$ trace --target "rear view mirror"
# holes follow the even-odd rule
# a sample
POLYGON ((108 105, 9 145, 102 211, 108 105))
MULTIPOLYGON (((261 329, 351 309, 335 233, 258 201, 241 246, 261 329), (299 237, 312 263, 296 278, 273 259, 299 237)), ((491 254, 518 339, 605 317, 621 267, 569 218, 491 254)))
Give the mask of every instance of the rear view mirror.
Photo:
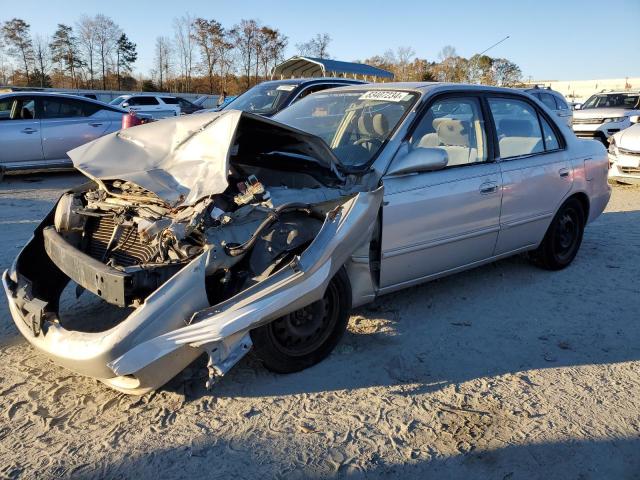
POLYGON ((634 115, 629 117, 630 122, 633 123, 637 124, 640 123, 640 115, 634 115))
POLYGON ((129 107, 129 103, 127 102, 126 102, 122 104, 122 108, 127 108, 129 107))
POLYGON ((411 150, 405 155, 395 159, 392 164, 387 175, 399 175, 431 171, 443 169, 448 163, 448 154, 444 149, 438 148, 430 148, 416 147, 411 150))
POLYGON ((582 104, 580 103, 576 103, 575 105, 574 103, 573 109, 576 110, 580 110, 582 108, 582 104))

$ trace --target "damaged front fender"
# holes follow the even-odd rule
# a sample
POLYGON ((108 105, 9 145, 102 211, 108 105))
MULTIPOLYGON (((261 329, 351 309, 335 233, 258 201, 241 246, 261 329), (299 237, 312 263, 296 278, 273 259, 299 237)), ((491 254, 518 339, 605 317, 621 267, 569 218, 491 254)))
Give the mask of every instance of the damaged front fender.
POLYGON ((305 251, 286 266, 269 277, 219 304, 195 313, 187 325, 139 344, 108 364, 117 376, 133 375, 187 345, 210 353, 210 369, 219 374, 226 372, 248 350, 247 333, 251 330, 321 299, 330 280, 343 265, 365 238, 369 238, 374 227, 383 196, 383 189, 359 193, 327 214, 322 227, 314 240, 305 251))

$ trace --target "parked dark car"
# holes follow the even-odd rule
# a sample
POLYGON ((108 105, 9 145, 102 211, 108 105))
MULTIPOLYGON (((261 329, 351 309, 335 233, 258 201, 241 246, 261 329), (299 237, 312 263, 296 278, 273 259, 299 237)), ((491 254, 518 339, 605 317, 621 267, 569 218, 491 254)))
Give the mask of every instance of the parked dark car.
POLYGON ((359 80, 340 78, 300 78, 296 79, 278 80, 263 82, 251 88, 231 101, 226 103, 222 106, 213 109, 203 110, 203 112, 209 112, 234 109, 270 117, 297 101, 312 93, 327 89, 356 84, 367 83, 359 80))

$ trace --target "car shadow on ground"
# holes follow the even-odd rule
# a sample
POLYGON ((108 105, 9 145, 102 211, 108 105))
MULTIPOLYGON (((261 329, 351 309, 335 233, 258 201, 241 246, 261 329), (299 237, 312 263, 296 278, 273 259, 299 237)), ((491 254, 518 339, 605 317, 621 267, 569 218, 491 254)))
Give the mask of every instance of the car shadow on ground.
MULTIPOLYGON (((429 392, 477 378, 536 369, 622 362, 640 359, 640 326, 635 318, 640 307, 640 230, 625 227, 640 224, 640 211, 606 213, 587 229, 581 250, 571 267, 559 272, 544 271, 532 266, 524 256, 518 256, 382 297, 373 303, 353 311, 347 333, 333 353, 318 365, 296 374, 280 375, 268 372, 251 353, 233 369, 209 392, 203 387, 207 376, 206 359, 202 357, 162 389, 183 394, 189 402, 206 396, 227 397, 257 397, 365 388, 374 386, 401 387, 404 395, 429 392)), ((1 313, 0 332, 4 342, 18 336, 3 296, 0 302, 1 313)), ((76 311, 85 319, 94 315, 82 305, 76 311)), ((50 208, 50 204, 43 202, 33 208, 50 208)), ((94 314, 103 315, 105 310, 99 308, 94 314)), ((59 368, 47 363, 47 368, 59 368)))
POLYGON ((209 395, 228 397, 254 397, 364 388, 374 386, 408 386, 406 394, 434 391, 445 386, 478 378, 535 369, 554 368, 592 364, 608 364, 640 359, 640 326, 635 318, 640 306, 640 231, 626 228, 627 234, 620 234, 623 225, 640 225, 640 211, 607 213, 589 226, 579 255, 569 268, 556 273, 537 269, 522 255, 382 297, 374 303, 353 311, 348 332, 334 352, 320 364, 297 374, 281 375, 269 373, 251 353, 208 393, 203 387, 206 376, 205 358, 201 358, 164 388, 171 391, 184 392, 190 400, 209 395))
MULTIPOLYGON (((142 456, 125 456, 125 460, 108 466, 108 478, 148 478, 162 472, 162 478, 234 478, 238 479, 261 478, 287 478, 298 479, 321 478, 365 479, 401 478, 405 479, 424 478, 440 478, 453 480, 484 479, 621 479, 638 479, 640 470, 640 440, 635 438, 550 442, 508 446, 492 450, 477 450, 451 457, 429 456, 413 459, 401 464, 390 463, 379 456, 358 465, 332 460, 330 455, 312 459, 303 467, 293 464, 270 444, 264 440, 253 438, 242 441, 211 436, 194 439, 187 445, 177 445, 173 448, 155 451, 142 456)), ((75 470, 73 479, 95 478, 88 464, 85 472, 75 470)))

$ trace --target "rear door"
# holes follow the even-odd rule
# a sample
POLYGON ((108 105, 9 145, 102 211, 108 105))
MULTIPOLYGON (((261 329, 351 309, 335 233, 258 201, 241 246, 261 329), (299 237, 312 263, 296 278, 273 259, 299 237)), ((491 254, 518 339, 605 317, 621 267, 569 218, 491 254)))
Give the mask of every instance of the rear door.
POLYGON ((485 120, 487 114, 479 97, 472 95, 455 95, 436 99, 425 112, 408 141, 407 149, 430 148, 445 149, 450 161, 444 170, 407 175, 383 177, 384 197, 382 219, 382 252, 380 282, 382 290, 389 290, 475 264, 492 257, 498 233, 502 187, 499 167, 494 160, 485 120))
POLYGON ((0 100, 0 163, 35 161, 42 160, 43 156, 41 138, 41 127, 37 109, 35 96, 22 95, 6 97, 0 100))
POLYGON ((531 102, 523 97, 490 95, 488 99, 489 107, 495 127, 503 189, 500 229, 495 254, 500 255, 537 245, 542 239, 551 220, 573 183, 573 173, 565 147, 565 142, 552 120, 531 102))
POLYGON ((101 114, 101 105, 83 100, 60 97, 43 97, 41 101, 42 129, 42 143, 44 158, 48 160, 66 159, 68 151, 101 136, 110 128, 111 120, 101 114))

